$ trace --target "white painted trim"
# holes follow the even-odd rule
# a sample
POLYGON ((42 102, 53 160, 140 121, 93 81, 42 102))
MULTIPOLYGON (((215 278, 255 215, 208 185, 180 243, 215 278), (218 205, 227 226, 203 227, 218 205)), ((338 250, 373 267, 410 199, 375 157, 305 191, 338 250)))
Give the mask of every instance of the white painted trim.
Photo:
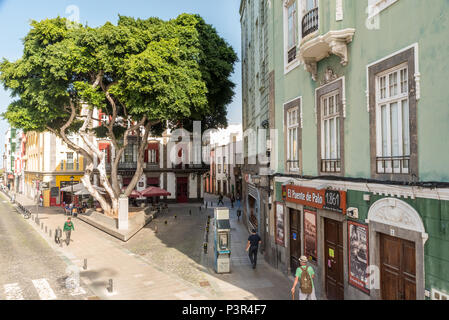
POLYGON ((328 186, 336 190, 340 190, 344 191, 351 190, 393 197, 400 197, 413 199, 420 198, 449 201, 449 188, 432 189, 420 187, 400 186, 389 185, 373 183, 364 183, 344 181, 335 181, 318 179, 312 180, 308 180, 296 178, 284 177, 275 177, 275 182, 288 183, 293 180, 295 185, 313 188, 321 189, 323 185, 328 186))
POLYGON ((370 94, 369 87, 369 68, 381 62, 412 48, 414 48, 415 68, 415 72, 414 77, 415 75, 416 89, 416 101, 420 100, 420 83, 421 75, 419 69, 419 43, 414 43, 414 44, 399 50, 374 62, 371 63, 366 66, 366 86, 367 108, 367 112, 371 111, 370 110, 369 101, 370 94))
POLYGON ((426 239, 426 231, 422 219, 416 210, 407 203, 396 198, 384 198, 375 202, 370 208, 368 214, 368 220, 399 228, 415 231, 423 234, 423 239, 426 239))
POLYGON ((373 18, 378 15, 382 11, 394 4, 394 3, 398 1, 399 0, 375 0, 375 2, 373 4, 369 3, 373 1, 368 0, 368 8, 372 7, 371 8, 371 10, 369 12, 371 13, 367 20, 369 20, 373 18))
POLYGON ((299 43, 299 37, 301 30, 300 23, 301 25, 300 11, 299 7, 301 0, 283 0, 283 27, 284 49, 284 75, 288 74, 289 72, 293 70, 300 65, 299 54, 299 50, 297 50, 297 54, 295 59, 288 64, 288 49, 289 51, 288 44, 288 8, 292 3, 296 1, 296 13, 297 17, 296 34, 296 38, 297 46, 299 43))
POLYGON ((342 21, 344 16, 343 7, 343 0, 336 0, 336 21, 342 21))

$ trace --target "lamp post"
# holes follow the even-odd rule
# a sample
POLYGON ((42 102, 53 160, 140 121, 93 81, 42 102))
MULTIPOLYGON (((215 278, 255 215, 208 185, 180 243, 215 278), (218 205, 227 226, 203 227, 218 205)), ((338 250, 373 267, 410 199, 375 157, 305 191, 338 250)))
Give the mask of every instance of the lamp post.
POLYGON ((70 177, 71 183, 71 201, 73 205, 74 202, 74 195, 73 188, 74 176, 72 176, 70 177))

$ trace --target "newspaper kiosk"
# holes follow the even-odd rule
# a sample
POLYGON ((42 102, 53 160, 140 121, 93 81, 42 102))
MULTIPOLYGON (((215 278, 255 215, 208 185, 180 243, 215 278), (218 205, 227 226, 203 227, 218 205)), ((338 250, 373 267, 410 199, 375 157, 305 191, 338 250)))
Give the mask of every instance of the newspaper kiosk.
POLYGON ((229 208, 216 208, 214 215, 214 242, 215 264, 215 270, 217 274, 226 273, 230 273, 230 262, 231 248, 230 244, 231 238, 231 230, 229 218, 229 208))

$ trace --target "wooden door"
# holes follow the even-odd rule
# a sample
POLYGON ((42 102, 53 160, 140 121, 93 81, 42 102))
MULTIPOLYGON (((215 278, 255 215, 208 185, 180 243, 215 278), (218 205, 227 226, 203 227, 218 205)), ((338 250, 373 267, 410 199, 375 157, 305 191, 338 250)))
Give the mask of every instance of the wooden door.
POLYGON ((188 178, 177 178, 177 202, 180 203, 187 203, 188 201, 188 178))
POLYGON ((385 300, 416 300, 416 259, 415 244, 409 241, 381 234, 380 239, 380 252, 381 274, 381 297, 385 300))
POLYGON ((299 261, 300 256, 301 258, 301 243, 300 238, 301 240, 300 234, 301 226, 300 228, 301 215, 301 211, 290 209, 289 208, 290 214, 290 257, 290 264, 292 273, 294 274, 296 273, 296 269, 300 266, 299 261))
POLYGON ((325 235, 325 286, 327 298, 330 300, 344 300, 344 284, 343 261, 343 228, 342 223, 328 219, 324 219, 325 235))

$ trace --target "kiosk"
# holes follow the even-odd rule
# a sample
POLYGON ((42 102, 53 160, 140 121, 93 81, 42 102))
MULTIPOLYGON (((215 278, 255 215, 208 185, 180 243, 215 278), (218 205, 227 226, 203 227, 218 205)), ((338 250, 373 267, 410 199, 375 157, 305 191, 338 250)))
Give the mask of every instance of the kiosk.
POLYGON ((229 218, 229 208, 216 208, 214 214, 214 243, 215 265, 215 270, 217 274, 226 273, 230 273, 230 266, 231 244, 231 228, 229 218))

